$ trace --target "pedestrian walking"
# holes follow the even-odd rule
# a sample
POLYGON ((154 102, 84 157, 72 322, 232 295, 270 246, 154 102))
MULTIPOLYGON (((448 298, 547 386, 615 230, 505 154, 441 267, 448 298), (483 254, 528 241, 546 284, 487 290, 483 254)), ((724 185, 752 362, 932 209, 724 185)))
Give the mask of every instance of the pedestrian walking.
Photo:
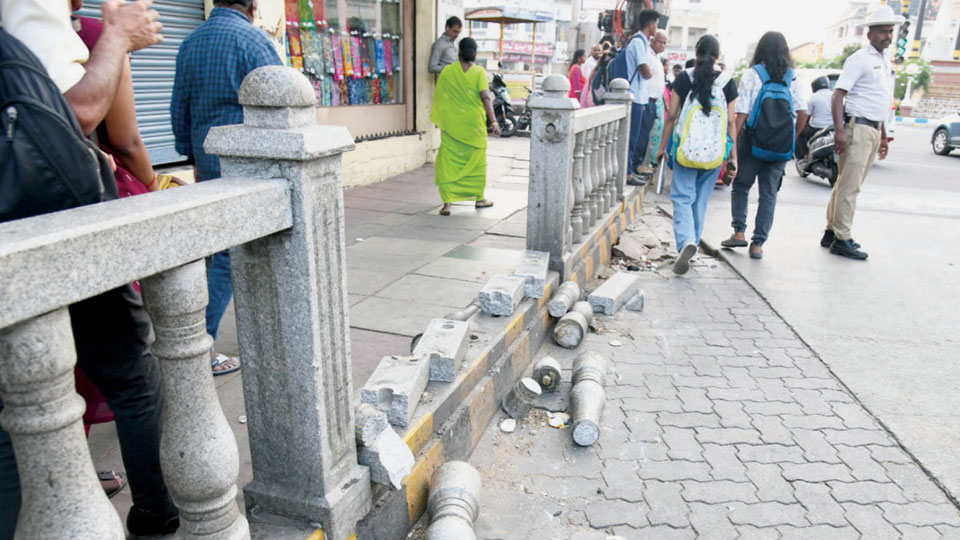
POLYGON ((453 16, 448 18, 445 24, 445 31, 434 43, 431 48, 431 52, 428 64, 428 72, 436 74, 440 74, 446 66, 457 62, 458 58, 458 52, 456 41, 462 30, 462 22, 459 17, 453 16))
MULTIPOLYGON (((207 181, 221 177, 219 158, 206 153, 202 147, 208 131, 215 126, 243 123, 243 110, 238 100, 239 87, 245 76, 259 67, 283 64, 266 33, 252 24, 258 0, 217 0, 208 19, 189 35, 182 43, 176 59, 176 72, 172 96, 171 111, 176 151, 193 162, 197 181, 207 181)), ((228 249, 207 258, 207 274, 209 301, 206 310, 206 330, 213 339, 217 339, 220 322, 231 300, 233 291, 228 249)), ((240 360, 211 350, 211 368, 214 375, 223 375, 240 369, 240 360)))
MULTIPOLYGON (((661 29, 656 29, 650 44, 650 49, 648 53, 648 64, 652 76, 644 81, 648 96, 648 101, 644 108, 644 114, 640 129, 641 131, 638 152, 640 160, 637 172, 641 174, 652 174, 653 168, 644 163, 651 138, 654 136, 654 125, 664 116, 662 99, 665 91, 666 83, 663 62, 658 56, 665 50, 667 43, 667 33, 661 29)), ((655 161, 655 148, 650 161, 655 161)))
MULTIPOLYGON (((675 81, 670 100, 670 112, 667 118, 662 141, 656 155, 658 161, 667 157, 666 150, 668 143, 672 138, 673 177, 670 195, 674 211, 673 222, 676 244, 679 254, 672 270, 677 274, 685 274, 689 269, 690 259, 696 254, 703 230, 705 215, 716 177, 727 153, 727 135, 731 133, 735 143, 734 110, 738 89, 729 75, 716 69, 716 63, 720 55, 719 41, 711 35, 705 35, 696 43, 696 66, 682 72, 675 81)), ((729 162, 728 167, 737 168, 737 157, 734 153, 729 162)))
POLYGON ((878 7, 864 25, 868 27, 867 36, 869 43, 847 59, 835 87, 832 99, 832 113, 835 130, 835 151, 840 155, 838 179, 833 187, 826 214, 827 225, 821 240, 821 246, 830 248, 832 254, 864 261, 868 256, 852 238, 851 234, 858 193, 876 158, 882 160, 888 155, 888 145, 885 126, 893 100, 895 75, 891 65, 882 53, 892 42, 895 26, 899 21, 890 6, 883 5, 878 7))
POLYGON ((829 86, 829 79, 823 76, 815 79, 811 84, 812 95, 807 104, 808 120, 807 124, 798 134, 796 159, 803 159, 808 152, 807 144, 814 134, 832 124, 831 102, 833 93, 829 86))
POLYGON ((439 215, 450 216, 452 202, 463 201, 475 201, 476 209, 492 207, 494 203, 484 198, 486 178, 487 118, 491 121, 494 136, 500 137, 500 126, 496 121, 486 71, 476 64, 477 42, 470 37, 462 39, 459 45, 459 60, 445 67, 438 78, 430 119, 441 131, 441 143, 436 160, 435 179, 443 204, 439 215))
POLYGON ((748 199, 750 190, 756 182, 759 190, 759 202, 749 252, 751 258, 762 259, 763 248, 773 224, 777 195, 781 185, 786 163, 793 157, 797 133, 805 127, 807 116, 805 99, 795 74, 788 44, 780 32, 766 32, 759 41, 750 68, 744 72, 739 85, 736 112, 737 153, 739 167, 732 184, 731 207, 733 235, 720 243, 723 247, 732 248, 749 246, 744 236, 747 227, 748 199))

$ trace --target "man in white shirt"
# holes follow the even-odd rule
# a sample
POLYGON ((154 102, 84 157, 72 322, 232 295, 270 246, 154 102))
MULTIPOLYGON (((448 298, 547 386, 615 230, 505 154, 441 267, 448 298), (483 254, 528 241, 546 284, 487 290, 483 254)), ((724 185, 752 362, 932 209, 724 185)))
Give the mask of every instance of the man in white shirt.
MULTIPOLYGON (((651 9, 643 9, 637 17, 635 25, 638 29, 626 46, 625 59, 633 102, 631 109, 628 169, 631 176, 627 184, 634 185, 644 185, 643 181, 633 177, 633 173, 638 172, 636 168, 642 164, 643 156, 640 143, 643 136, 642 126, 645 107, 649 100, 649 93, 645 81, 653 76, 649 61, 650 39, 655 34, 659 17, 659 13, 651 9)), ((649 127, 646 134, 649 135, 649 127)))
POLYGON ((590 57, 588 56, 581 67, 582 74, 588 80, 588 88, 592 74, 597 65, 599 60, 601 57, 603 52, 602 47, 598 44, 594 44, 591 49, 590 57))
POLYGON ((664 93, 666 82, 663 64, 658 55, 665 50, 667 43, 667 33, 661 29, 657 29, 651 41, 647 64, 652 76, 644 81, 648 100, 644 108, 644 112, 640 128, 641 130, 638 152, 641 159, 637 166, 637 172, 641 174, 652 174, 652 167, 644 164, 644 160, 651 135, 651 131, 658 116, 658 104, 664 93))
POLYGON ((865 260, 869 254, 860 250, 858 244, 852 240, 851 232, 858 193, 876 158, 885 159, 888 149, 884 122, 888 119, 893 99, 895 77, 893 68, 883 55, 883 51, 892 43, 895 25, 899 22, 891 7, 883 5, 876 9, 867 23, 869 44, 852 55, 846 60, 832 97, 832 113, 835 130, 835 151, 840 155, 838 179, 834 185, 827 210, 827 224, 820 246, 829 247, 831 253, 859 260, 865 260))
POLYGON ((807 144, 814 134, 820 130, 832 124, 832 92, 829 87, 829 79, 824 76, 814 80, 811 85, 813 94, 807 104, 808 120, 807 124, 798 134, 798 139, 796 147, 796 155, 799 160, 807 155, 807 144))

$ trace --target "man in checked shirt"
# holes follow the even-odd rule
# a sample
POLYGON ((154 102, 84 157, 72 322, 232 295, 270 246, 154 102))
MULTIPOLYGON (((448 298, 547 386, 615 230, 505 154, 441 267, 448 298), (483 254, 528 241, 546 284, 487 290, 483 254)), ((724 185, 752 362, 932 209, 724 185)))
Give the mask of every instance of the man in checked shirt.
MULTIPOLYGON (((246 74, 262 66, 283 64, 274 47, 264 31, 252 24, 258 0, 217 0, 209 18, 184 40, 177 55, 175 80, 171 106, 171 114, 177 152, 190 158, 193 163, 197 182, 220 178, 219 158, 203 152, 203 144, 210 127, 243 123, 243 110, 237 99, 240 85, 246 74)), ((212 255, 207 261, 209 301, 206 311, 207 331, 215 341, 220 322, 232 297, 232 283, 228 250, 212 255)), ((239 359, 211 351, 211 364, 214 376, 229 373, 241 368, 239 359)))

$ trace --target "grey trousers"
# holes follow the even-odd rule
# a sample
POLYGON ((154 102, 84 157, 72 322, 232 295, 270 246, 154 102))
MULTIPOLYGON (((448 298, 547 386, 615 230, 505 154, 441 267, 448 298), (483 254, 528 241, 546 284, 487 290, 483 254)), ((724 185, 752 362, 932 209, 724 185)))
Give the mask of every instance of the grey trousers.
POLYGON ((755 182, 759 186, 759 204, 756 214, 753 235, 751 241, 756 244, 761 245, 766 241, 773 223, 777 197, 785 170, 786 161, 772 162, 761 161, 750 154, 749 144, 745 140, 744 144, 738 144, 738 173, 732 184, 731 206, 732 226, 735 232, 746 232, 747 226, 749 192, 755 182))

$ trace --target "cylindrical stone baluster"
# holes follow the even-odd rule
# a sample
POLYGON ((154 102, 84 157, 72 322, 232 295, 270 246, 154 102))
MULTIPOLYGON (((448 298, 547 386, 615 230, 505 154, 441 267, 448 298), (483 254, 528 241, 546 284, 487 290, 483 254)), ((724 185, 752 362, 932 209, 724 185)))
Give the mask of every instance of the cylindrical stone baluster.
POLYGON ((608 128, 608 151, 609 177, 608 188, 613 205, 618 204, 616 182, 616 177, 618 169, 617 156, 617 140, 619 129, 620 119, 609 124, 608 128))
POLYGON ((615 198, 611 196, 610 190, 611 172, 611 156, 610 147, 612 142, 611 137, 611 125, 608 123, 603 126, 604 139, 603 137, 603 166, 604 183, 602 188, 604 192, 604 199, 608 211, 612 208, 615 198))
POLYGON ((593 179, 591 165, 592 142, 591 139, 592 134, 589 130, 585 130, 577 135, 583 137, 583 142, 582 179, 584 187, 584 196, 581 214, 583 225, 581 240, 590 232, 594 221, 595 212, 591 196, 593 188, 593 179))
POLYGON ((0 393, 4 404, 0 424, 9 432, 16 457, 21 486, 22 502, 16 532, 16 539, 44 539, 63 538, 91 540, 106 539, 124 540, 125 534, 119 516, 106 497, 95 472, 81 422, 85 407, 84 401, 75 391, 74 370, 76 355, 68 310, 64 308, 0 330, 0 393))
POLYGON ((481 478, 479 472, 468 463, 460 461, 450 461, 437 468, 432 477, 427 508, 431 518, 431 523, 425 534, 425 540, 476 540, 473 524, 479 513, 481 478))
POLYGON ((600 187, 603 181, 600 171, 600 157, 599 147, 600 131, 598 127, 591 130, 591 175, 593 180, 591 196, 593 225, 600 221, 605 213, 600 192, 600 187))
POLYGON ((152 319, 156 336, 152 349, 160 363, 164 395, 163 430, 160 453, 164 478, 181 513, 178 539, 235 540, 251 538, 247 522, 236 505, 239 459, 236 441, 221 409, 210 369, 209 354, 212 341, 206 330, 205 311, 208 295, 204 261, 196 261, 142 280, 145 305, 152 319))
POLYGON ((596 128, 596 161, 597 175, 600 180, 597 187, 598 203, 600 207, 601 213, 605 215, 608 209, 606 197, 606 190, 605 185, 607 180, 605 172, 606 168, 605 159, 605 137, 606 139, 605 127, 602 125, 596 128))
POLYGON ((586 351, 574 360, 572 380, 573 386, 570 397, 570 403, 574 441, 581 446, 589 446, 595 443, 599 437, 600 431, 600 423, 605 401, 605 395, 604 386, 605 382, 606 362, 604 358, 594 351, 586 351))
POLYGON ((583 236, 585 227, 582 215, 585 193, 584 189, 583 168, 583 157, 584 135, 582 132, 575 135, 575 141, 572 184, 574 195, 574 204, 571 210, 572 243, 581 243, 583 236))

